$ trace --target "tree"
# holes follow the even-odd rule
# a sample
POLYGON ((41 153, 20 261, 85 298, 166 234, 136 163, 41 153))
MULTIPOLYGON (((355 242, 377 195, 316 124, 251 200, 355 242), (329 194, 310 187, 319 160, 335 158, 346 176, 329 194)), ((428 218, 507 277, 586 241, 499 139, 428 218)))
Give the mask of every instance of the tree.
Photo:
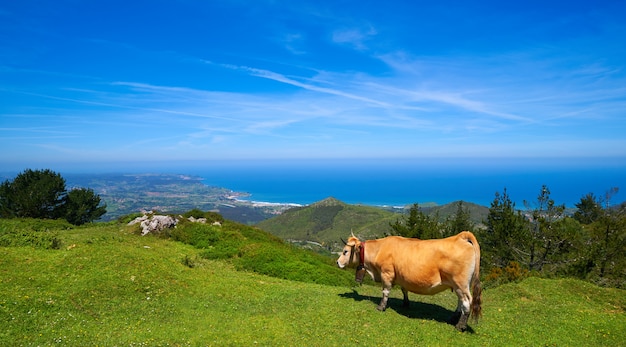
POLYGON ((626 202, 616 207, 611 206, 611 202, 612 196, 618 192, 618 188, 612 188, 605 193, 604 207, 601 215, 591 226, 591 242, 595 247, 593 258, 600 284, 609 284, 621 287, 625 286, 624 277, 626 274, 626 202), (616 281, 620 283, 610 283, 616 281))
POLYGON ((496 191, 495 197, 490 206, 486 223, 487 229, 480 233, 482 248, 489 266, 504 268, 512 261, 516 261, 521 262, 526 253, 526 244, 528 227, 526 219, 515 208, 515 203, 512 202, 505 187, 502 194, 496 191))
POLYGON ((537 198, 537 202, 534 207, 529 202, 524 201, 530 220, 530 242, 528 252, 527 264, 529 269, 541 271, 546 264, 555 261, 562 252, 564 252, 568 245, 568 238, 561 222, 564 216, 565 205, 556 205, 553 199, 550 198, 550 189, 544 184, 537 198))
POLYGON ((463 201, 459 201, 457 205, 457 210, 455 214, 450 217, 447 221, 447 236, 453 235, 457 234, 462 231, 473 231, 473 223, 471 222, 469 209, 463 208, 463 201))
POLYGON ((101 198, 91 189, 79 188, 71 190, 67 193, 67 197, 65 207, 66 212, 65 217, 68 222, 75 225, 81 225, 98 219, 106 213, 106 204, 101 205, 101 198))
POLYGON ((5 181, 0 186, 0 218, 27 218, 50 219, 66 218, 70 223, 78 225, 100 218, 106 211, 106 205, 100 206, 101 201, 99 196, 90 189, 74 189, 68 193, 65 188, 65 181, 61 175, 50 170, 32 170, 28 169, 17 175, 13 181, 5 181))
POLYGON ((441 237, 439 229, 439 223, 436 218, 431 217, 423 213, 420 209, 418 204, 414 203, 410 208, 408 216, 403 216, 402 221, 398 220, 390 225, 394 234, 402 236, 423 239, 437 238, 441 237))
POLYGON ((17 175, 13 182, 5 181, 0 188, 0 211, 3 217, 7 217, 51 219, 55 219, 62 216, 63 206, 66 192, 65 189, 65 181, 61 175, 50 170, 34 170, 28 169, 17 175))
POLYGON ((7 180, 0 184, 0 218, 9 218, 13 216, 13 210, 11 198, 11 182, 7 180))
POLYGON ((582 198, 579 203, 575 204, 577 210, 573 216, 576 220, 583 224, 590 224, 594 222, 600 218, 603 213, 602 206, 599 200, 595 197, 593 193, 589 193, 582 198))

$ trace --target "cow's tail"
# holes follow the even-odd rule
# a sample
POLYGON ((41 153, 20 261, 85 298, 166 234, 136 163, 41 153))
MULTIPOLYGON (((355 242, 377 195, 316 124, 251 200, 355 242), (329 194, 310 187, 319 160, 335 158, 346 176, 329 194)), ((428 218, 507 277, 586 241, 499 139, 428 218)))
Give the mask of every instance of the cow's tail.
POLYGON ((471 281, 472 299, 470 311, 470 315, 472 319, 476 322, 482 315, 482 288, 480 280, 480 247, 478 241, 472 233, 468 232, 467 234, 468 241, 471 242, 474 248, 475 260, 475 265, 474 270, 471 281))

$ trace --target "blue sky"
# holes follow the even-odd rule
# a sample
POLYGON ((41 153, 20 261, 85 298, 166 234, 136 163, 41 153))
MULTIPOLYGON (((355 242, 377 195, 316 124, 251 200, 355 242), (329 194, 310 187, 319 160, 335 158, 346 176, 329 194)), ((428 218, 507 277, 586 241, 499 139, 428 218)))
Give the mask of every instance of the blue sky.
POLYGON ((95 165, 130 162, 186 160, 191 161, 269 159, 449 158, 478 159, 501 158, 570 158, 584 163, 587 157, 626 164, 626 3, 622 1, 520 1, 309 1, 190 1, 39 1, 25 0, 0 2, 0 164, 8 169, 95 165))

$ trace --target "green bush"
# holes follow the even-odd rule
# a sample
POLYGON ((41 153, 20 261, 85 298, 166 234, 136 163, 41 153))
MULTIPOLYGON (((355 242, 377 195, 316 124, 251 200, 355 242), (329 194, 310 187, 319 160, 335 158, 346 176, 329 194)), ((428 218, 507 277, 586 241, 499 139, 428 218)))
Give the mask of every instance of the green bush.
MULTIPOLYGON (((238 270, 255 272, 279 278, 331 285, 349 285, 353 283, 352 274, 338 269, 331 258, 322 256, 293 246, 286 243, 282 240, 257 228, 229 221, 224 221, 219 225, 188 222, 184 220, 169 232, 171 239, 192 245, 202 250, 199 255, 206 259, 226 259, 232 261, 238 270)), ((191 211, 184 215, 199 218, 197 211, 191 211)))
POLYGON ((515 261, 511 261, 506 267, 493 267, 490 271, 485 278, 485 286, 496 286, 507 283, 514 282, 518 282, 526 278, 530 275, 529 271, 522 267, 521 264, 515 261))
POLYGON ((106 204, 103 205, 99 196, 92 189, 84 188, 76 188, 67 192, 65 203, 63 207, 65 214, 65 219, 69 222, 75 225, 81 225, 98 219, 106 213, 106 204))
POLYGON ((199 209, 195 208, 183 214, 183 218, 188 218, 192 217, 196 219, 204 218, 207 219, 207 223, 212 223, 217 222, 221 223, 224 222, 224 218, 218 213, 209 211, 205 212, 199 209))

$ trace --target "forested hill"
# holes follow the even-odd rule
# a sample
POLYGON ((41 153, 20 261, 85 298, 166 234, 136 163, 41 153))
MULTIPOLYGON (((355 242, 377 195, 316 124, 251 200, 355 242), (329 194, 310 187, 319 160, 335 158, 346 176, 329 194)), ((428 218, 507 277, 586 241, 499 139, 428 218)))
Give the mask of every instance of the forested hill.
POLYGON ((256 225, 260 228, 284 239, 289 239, 313 241, 322 243, 339 242, 340 237, 346 238, 351 231, 365 237, 379 235, 384 231, 389 229, 389 223, 396 220, 399 214, 376 207, 357 205, 350 205, 330 197, 321 201, 307 206, 292 208, 277 216, 260 222, 256 225))
MULTIPOLYGON (((392 232, 391 224, 405 217, 405 210, 401 213, 389 211, 377 207, 347 204, 332 197, 323 200, 307 206, 292 208, 277 216, 260 222, 256 225, 260 228, 284 239, 319 242, 325 245, 339 243, 341 238, 346 239, 351 232, 366 239, 380 237, 392 232)), ((437 216, 440 221, 445 221, 457 212, 459 201, 445 205, 423 208, 422 211, 433 218, 437 216)), ((471 222, 478 226, 485 219, 488 213, 488 207, 463 202, 462 206, 464 210, 469 212, 471 222)))

